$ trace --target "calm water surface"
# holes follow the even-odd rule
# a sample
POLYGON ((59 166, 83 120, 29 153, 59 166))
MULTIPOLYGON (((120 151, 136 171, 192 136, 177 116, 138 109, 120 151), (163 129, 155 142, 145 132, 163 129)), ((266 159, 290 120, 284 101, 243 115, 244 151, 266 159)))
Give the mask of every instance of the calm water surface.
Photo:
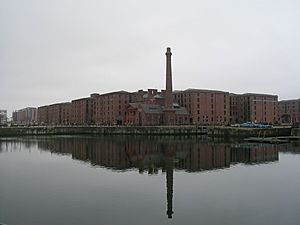
POLYGON ((262 224, 279 225, 300 224, 300 150, 299 143, 279 145, 251 144, 239 142, 209 141, 204 138, 174 137, 151 137, 105 136, 101 137, 87 136, 54 137, 41 137, 0 139, 0 222, 10 225, 105 225, 166 224, 187 225, 192 224, 253 225, 262 224))

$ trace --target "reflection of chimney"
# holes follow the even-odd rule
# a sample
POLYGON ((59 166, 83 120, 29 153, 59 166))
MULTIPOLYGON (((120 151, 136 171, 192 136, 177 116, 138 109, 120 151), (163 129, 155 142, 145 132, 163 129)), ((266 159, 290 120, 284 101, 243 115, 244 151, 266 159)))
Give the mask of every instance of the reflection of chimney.
POLYGON ((166 54, 166 82, 165 99, 165 105, 166 109, 173 109, 173 104, 172 87, 172 75, 171 62, 171 58, 172 52, 171 54, 171 50, 168 46, 166 54))
POLYGON ((172 218, 173 210, 173 174, 174 161, 174 157, 166 157, 166 171, 167 195, 167 214, 169 219, 171 219, 172 218))

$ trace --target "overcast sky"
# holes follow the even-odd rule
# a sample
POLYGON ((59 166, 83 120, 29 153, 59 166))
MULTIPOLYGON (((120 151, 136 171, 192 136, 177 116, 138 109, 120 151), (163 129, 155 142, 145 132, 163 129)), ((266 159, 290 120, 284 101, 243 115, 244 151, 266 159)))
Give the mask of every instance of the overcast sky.
POLYGON ((300 97, 300 0, 293 0, 147 0, 43 0, 0 0, 0 109, 6 109, 10 112, 29 106, 36 106, 67 101, 86 96, 94 92, 102 93, 120 90, 134 91, 140 89, 154 88, 163 89, 165 84, 165 55, 166 47, 171 47, 173 54, 172 58, 173 72, 173 89, 195 88, 223 90, 235 93, 251 92, 277 94, 280 100, 300 97))

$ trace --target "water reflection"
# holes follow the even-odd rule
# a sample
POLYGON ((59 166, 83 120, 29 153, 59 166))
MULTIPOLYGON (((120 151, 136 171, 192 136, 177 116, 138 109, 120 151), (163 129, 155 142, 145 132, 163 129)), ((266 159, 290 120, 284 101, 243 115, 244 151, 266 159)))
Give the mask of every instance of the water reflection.
POLYGON ((0 152, 5 151, 19 150, 24 146, 28 148, 35 146, 42 151, 50 151, 51 153, 69 155, 74 159, 89 163, 93 166, 99 166, 119 172, 123 172, 129 169, 137 169, 141 174, 146 173, 150 175, 158 174, 160 169, 164 172, 166 177, 167 201, 167 209, 166 213, 168 218, 172 218, 174 213, 173 208, 173 196, 174 170, 183 170, 187 172, 202 172, 228 168, 233 165, 240 163, 248 165, 253 165, 279 161, 279 151, 286 152, 300 153, 299 144, 289 145, 281 145, 259 144, 240 143, 210 142, 202 138, 178 137, 144 137, 112 136, 91 137, 80 136, 76 137, 53 137, 25 138, 6 140, 0 140, 0 152))
POLYGON ((286 150, 291 148, 274 145, 239 143, 235 144, 229 143, 219 143, 211 142, 195 139, 174 139, 169 137, 161 138, 156 137, 144 138, 134 137, 136 138, 121 137, 79 138, 48 138, 38 142, 38 148, 42 150, 49 151, 60 154, 71 154, 72 158, 91 163, 91 165, 104 167, 119 171, 123 171, 133 168, 137 168, 140 173, 157 174, 159 168, 166 171, 166 162, 171 157, 173 160, 173 168, 180 170, 184 170, 188 172, 195 172, 227 168, 231 165, 239 163, 254 164, 272 162, 278 160, 278 153, 279 149, 286 150))

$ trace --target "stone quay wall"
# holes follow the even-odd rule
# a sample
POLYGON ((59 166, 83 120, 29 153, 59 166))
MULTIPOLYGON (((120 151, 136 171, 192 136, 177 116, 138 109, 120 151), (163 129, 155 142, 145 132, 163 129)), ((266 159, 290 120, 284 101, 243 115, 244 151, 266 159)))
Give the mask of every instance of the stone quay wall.
POLYGON ((0 137, 9 136, 35 135, 69 135, 88 134, 111 135, 202 135, 207 133, 207 127, 189 126, 135 126, 137 127, 129 126, 40 126, 38 127, 12 127, 0 128, 0 137))
POLYGON ((293 136, 300 136, 300 128, 293 128, 291 134, 293 136))
POLYGON ((289 127, 285 127, 265 128, 251 128, 231 127, 226 127, 222 126, 218 127, 216 126, 212 126, 207 128, 207 132, 208 136, 215 137, 236 138, 258 137, 273 137, 286 136, 290 136, 291 134, 291 128, 289 127))
POLYGON ((83 134, 89 135, 93 134, 100 135, 207 135, 211 137, 237 138, 254 137, 266 137, 287 136, 291 136, 291 128, 286 128, 282 127, 265 129, 253 128, 242 128, 218 126, 148 126, 140 127, 142 126, 39 126, 37 127, 4 127, 0 128, 0 137, 2 137, 32 135, 79 135, 83 134))

